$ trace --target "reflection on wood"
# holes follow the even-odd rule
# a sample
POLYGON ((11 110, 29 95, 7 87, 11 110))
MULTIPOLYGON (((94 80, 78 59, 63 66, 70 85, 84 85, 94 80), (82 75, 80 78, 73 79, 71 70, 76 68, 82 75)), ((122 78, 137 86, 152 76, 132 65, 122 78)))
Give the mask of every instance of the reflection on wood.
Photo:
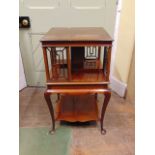
POLYGON ((57 115, 56 119, 59 120, 64 120, 72 122, 80 121, 81 122, 89 121, 94 120, 98 120, 98 113, 97 102, 94 94, 90 94, 92 95, 74 95, 76 96, 70 95, 62 95, 60 100, 57 103, 57 109, 56 111, 57 115))

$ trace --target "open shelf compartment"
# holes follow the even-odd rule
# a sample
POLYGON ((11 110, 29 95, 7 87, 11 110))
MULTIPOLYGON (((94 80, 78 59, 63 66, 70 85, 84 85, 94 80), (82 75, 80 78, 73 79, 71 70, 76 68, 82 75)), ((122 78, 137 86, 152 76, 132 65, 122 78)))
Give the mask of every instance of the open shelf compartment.
POLYGON ((57 114, 56 119, 57 120, 63 120, 71 122, 75 122, 79 121, 80 122, 93 121, 93 120, 95 121, 99 119, 98 114, 97 99, 96 101, 95 94, 90 94, 88 95, 61 95, 60 100, 57 101, 56 114, 57 114))
POLYGON ((59 49, 55 48, 51 48, 50 53, 51 59, 50 78, 47 82, 47 83, 68 82, 74 83, 79 82, 93 82, 107 82, 106 76, 105 73, 103 66, 103 62, 101 58, 100 59, 101 51, 101 47, 66 47, 62 48, 62 47, 59 49))

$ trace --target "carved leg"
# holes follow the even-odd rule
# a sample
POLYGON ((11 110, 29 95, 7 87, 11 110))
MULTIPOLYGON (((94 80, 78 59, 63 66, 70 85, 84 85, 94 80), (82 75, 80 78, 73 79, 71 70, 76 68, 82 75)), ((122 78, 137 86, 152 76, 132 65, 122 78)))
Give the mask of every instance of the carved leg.
POLYGON ((48 132, 51 134, 53 134, 55 130, 55 125, 54 112, 53 106, 50 98, 50 94, 45 91, 44 93, 44 97, 47 103, 50 113, 52 120, 52 129, 48 132))
POLYGON ((107 92, 104 94, 105 96, 102 108, 101 113, 101 134, 105 135, 106 134, 106 130, 104 129, 103 128, 103 122, 106 109, 107 106, 111 96, 111 92, 107 92))

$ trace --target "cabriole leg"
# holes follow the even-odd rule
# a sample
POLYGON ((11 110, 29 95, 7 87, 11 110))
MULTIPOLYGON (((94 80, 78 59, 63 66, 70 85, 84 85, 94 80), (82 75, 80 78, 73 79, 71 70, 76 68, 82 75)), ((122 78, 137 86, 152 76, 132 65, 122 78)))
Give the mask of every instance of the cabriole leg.
POLYGON ((101 134, 105 135, 106 133, 106 131, 103 127, 103 122, 106 109, 107 106, 109 102, 111 96, 111 92, 107 92, 104 94, 105 96, 102 107, 101 114, 101 121, 100 119, 101 123, 101 134))
POLYGON ((44 97, 48 106, 52 120, 52 129, 48 132, 51 134, 53 134, 55 130, 55 124, 54 111, 53 107, 50 96, 50 93, 47 93, 45 90, 44 95, 44 97))

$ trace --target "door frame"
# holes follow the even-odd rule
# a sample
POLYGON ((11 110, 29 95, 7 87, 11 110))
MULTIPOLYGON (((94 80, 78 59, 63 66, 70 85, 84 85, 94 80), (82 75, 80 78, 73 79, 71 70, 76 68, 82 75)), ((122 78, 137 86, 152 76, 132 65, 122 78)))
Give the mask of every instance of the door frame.
POLYGON ((126 92, 127 86, 127 84, 122 82, 123 81, 118 80, 114 75, 115 63, 116 55, 117 45, 118 39, 118 35, 120 23, 120 19, 122 7, 122 0, 117 0, 117 2, 115 3, 117 3, 115 23, 114 34, 114 39, 112 51, 111 62, 111 66, 110 70, 111 68, 110 77, 110 86, 113 91, 117 93, 120 97, 124 97, 126 92))
POLYGON ((22 58, 20 50, 19 51, 19 91, 23 89, 27 86, 25 75, 23 64, 22 58))
POLYGON ((114 72, 115 60, 116 54, 117 44, 118 38, 118 34, 120 23, 120 18, 122 6, 122 0, 117 0, 116 5, 117 3, 116 14, 115 22, 114 33, 114 39, 112 51, 111 60, 111 67, 110 72, 111 70, 110 75, 110 80, 112 77, 114 72))

